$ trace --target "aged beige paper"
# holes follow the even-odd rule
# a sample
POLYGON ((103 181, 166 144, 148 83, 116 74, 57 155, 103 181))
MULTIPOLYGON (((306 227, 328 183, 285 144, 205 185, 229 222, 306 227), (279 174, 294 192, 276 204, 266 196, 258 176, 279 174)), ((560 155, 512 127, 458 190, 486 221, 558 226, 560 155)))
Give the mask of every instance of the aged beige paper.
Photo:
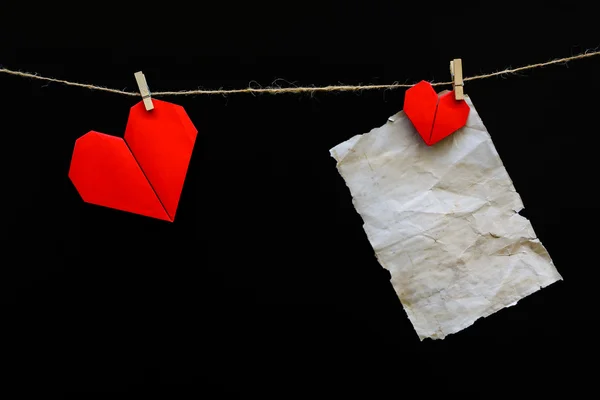
POLYGON ((523 205, 485 127, 471 101, 466 97, 471 109, 467 125, 452 135, 431 147, 425 144, 403 112, 396 114, 383 126, 365 134, 356 136, 330 150, 337 163, 337 167, 350 190, 354 205, 364 222, 364 229, 381 265, 390 271, 392 283, 420 339, 428 338, 439 339, 468 327, 480 318, 512 305, 543 287, 562 279, 545 248, 537 238, 529 220, 518 214, 523 205))

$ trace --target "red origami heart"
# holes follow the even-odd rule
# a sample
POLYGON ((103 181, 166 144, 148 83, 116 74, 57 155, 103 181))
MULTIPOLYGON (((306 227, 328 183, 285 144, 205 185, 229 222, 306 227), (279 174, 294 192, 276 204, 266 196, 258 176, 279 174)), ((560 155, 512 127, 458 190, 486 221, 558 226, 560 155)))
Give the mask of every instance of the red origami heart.
POLYGON ((173 222, 196 138, 197 131, 182 106, 153 99, 154 109, 147 112, 142 101, 131 108, 125 132, 124 138, 117 137, 91 131, 76 140, 69 172, 69 177, 85 202, 173 222))
POLYGON ((454 92, 450 91, 446 93, 437 94, 429 82, 421 81, 406 91, 404 103, 404 111, 415 127, 427 145, 431 146, 458 130, 466 124, 470 109, 469 105, 463 100, 455 100, 454 92))

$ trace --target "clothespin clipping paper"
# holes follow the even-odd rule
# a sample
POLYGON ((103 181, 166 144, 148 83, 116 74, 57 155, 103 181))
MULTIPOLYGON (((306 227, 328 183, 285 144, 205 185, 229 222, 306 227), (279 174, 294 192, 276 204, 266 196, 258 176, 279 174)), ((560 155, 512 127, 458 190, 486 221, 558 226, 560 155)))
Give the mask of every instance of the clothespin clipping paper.
POLYGON ((452 78, 452 83, 456 100, 464 100, 464 87, 462 67, 462 59, 455 59, 450 62, 450 70, 452 78))
POLYGON ((154 109, 154 106, 152 102, 151 95, 148 85, 143 72, 139 71, 134 74, 144 103, 144 105, 147 111, 150 111, 154 109))

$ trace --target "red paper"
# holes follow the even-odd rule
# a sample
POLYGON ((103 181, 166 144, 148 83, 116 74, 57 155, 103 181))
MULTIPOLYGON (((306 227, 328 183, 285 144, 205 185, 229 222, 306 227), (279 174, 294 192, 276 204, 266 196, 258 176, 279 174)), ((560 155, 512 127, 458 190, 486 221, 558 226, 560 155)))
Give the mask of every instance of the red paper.
POLYGON ((455 100, 454 93, 450 91, 438 95, 430 84, 426 81, 422 81, 405 91, 404 112, 411 121, 426 144, 430 146, 438 142, 458 130, 466 124, 470 109, 467 103, 463 100, 455 100))
POLYGON ((154 109, 147 112, 142 101, 131 108, 124 138, 120 138, 92 131, 77 139, 74 150, 69 173, 70 178, 85 202, 173 222, 196 138, 197 131, 183 108, 178 105, 153 99, 154 109))

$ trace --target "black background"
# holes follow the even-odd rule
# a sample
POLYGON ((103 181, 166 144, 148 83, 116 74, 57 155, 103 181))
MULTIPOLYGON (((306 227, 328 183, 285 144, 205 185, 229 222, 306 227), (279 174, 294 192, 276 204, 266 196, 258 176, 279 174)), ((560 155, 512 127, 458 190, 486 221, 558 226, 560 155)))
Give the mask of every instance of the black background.
MULTIPOLYGON (((83 203, 67 176, 74 140, 91 130, 122 135, 134 98, 0 74, 3 202, 1 287, 3 391, 58 393, 76 399, 83 393, 129 393, 166 398, 260 398, 321 397, 398 398, 471 393, 484 398, 505 390, 509 394, 585 391, 594 381, 595 360, 597 248, 598 101, 600 57, 528 71, 515 76, 467 82, 465 89, 472 98, 525 205, 524 211, 564 279, 444 340, 420 342, 390 284, 388 273, 377 263, 345 184, 327 151, 336 144, 381 125, 403 106, 404 90, 302 95, 163 97, 186 108, 199 133, 174 224, 83 203)), ((220 4, 159 2, 142 5, 109 4, 12 6, 2 10, 0 64, 6 68, 121 89, 136 90, 133 73, 143 69, 152 91, 248 86, 248 82, 305 85, 358 84, 449 80, 448 63, 453 58, 462 57, 465 77, 572 55, 600 45, 600 35, 591 11, 557 4, 533 12, 511 5, 426 4, 322 2, 220 4)))

